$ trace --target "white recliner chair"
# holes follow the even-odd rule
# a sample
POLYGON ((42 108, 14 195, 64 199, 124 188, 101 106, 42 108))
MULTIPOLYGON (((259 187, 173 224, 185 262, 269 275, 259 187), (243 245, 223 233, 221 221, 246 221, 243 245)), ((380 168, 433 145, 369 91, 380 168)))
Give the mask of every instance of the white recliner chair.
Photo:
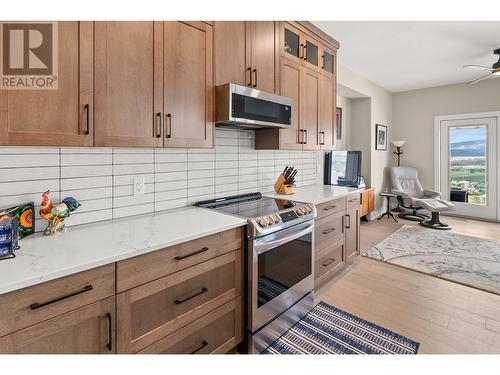
POLYGON ((399 215, 402 218, 418 221, 424 226, 435 229, 451 229, 451 227, 445 224, 440 221, 440 212, 444 212, 453 211, 455 208, 453 204, 445 200, 441 199, 441 194, 435 191, 423 189, 418 177, 418 171, 412 167, 390 167, 390 176, 392 187, 392 192, 396 194, 401 206, 412 210, 412 212, 403 213, 399 215), (431 218, 418 212, 421 208, 431 212, 431 218))

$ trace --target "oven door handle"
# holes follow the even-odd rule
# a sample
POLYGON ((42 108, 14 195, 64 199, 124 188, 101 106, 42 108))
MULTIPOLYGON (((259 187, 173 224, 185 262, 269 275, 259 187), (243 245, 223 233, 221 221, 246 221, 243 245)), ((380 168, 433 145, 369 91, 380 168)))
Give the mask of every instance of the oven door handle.
POLYGON ((261 239, 254 240, 253 248, 255 252, 259 255, 279 246, 313 232, 314 226, 314 220, 312 222, 300 225, 303 228, 295 228, 294 227, 284 230, 282 235, 277 236, 271 241, 261 241, 261 239), (295 231, 299 229, 298 233, 295 231))

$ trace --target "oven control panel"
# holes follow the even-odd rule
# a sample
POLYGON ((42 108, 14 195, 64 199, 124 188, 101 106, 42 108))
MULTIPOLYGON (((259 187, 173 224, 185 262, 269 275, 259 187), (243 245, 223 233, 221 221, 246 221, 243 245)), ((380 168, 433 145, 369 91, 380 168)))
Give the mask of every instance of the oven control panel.
POLYGON ((315 213, 314 205, 310 204, 306 204, 287 211, 282 212, 278 214, 274 214, 258 218, 256 221, 260 227, 264 228, 278 224, 290 222, 315 213))

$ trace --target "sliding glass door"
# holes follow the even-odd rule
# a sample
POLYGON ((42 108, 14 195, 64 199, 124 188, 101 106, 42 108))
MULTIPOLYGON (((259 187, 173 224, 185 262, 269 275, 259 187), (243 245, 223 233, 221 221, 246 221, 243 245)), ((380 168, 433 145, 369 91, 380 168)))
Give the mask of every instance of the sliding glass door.
POLYGON ((463 216, 492 220, 497 220, 498 210, 498 174, 497 154, 498 142, 497 138, 498 130, 497 117, 462 118, 440 120, 440 149, 440 188, 443 198, 452 202, 456 208, 455 214, 463 216))

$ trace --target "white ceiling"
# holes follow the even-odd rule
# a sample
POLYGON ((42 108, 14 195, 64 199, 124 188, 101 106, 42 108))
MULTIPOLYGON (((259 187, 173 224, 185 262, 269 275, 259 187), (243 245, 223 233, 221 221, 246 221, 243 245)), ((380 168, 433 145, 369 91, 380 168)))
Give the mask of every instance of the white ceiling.
MULTIPOLYGON (((338 62, 389 91, 397 92, 471 81, 488 73, 479 70, 465 69, 461 66, 467 64, 476 64, 490 66, 497 60, 491 51, 500 47, 500 21, 485 22, 481 21, 424 21, 420 22, 408 21, 318 21, 313 23, 340 42, 340 49, 338 55, 338 62)), ((495 78, 500 82, 500 78, 495 78)))

